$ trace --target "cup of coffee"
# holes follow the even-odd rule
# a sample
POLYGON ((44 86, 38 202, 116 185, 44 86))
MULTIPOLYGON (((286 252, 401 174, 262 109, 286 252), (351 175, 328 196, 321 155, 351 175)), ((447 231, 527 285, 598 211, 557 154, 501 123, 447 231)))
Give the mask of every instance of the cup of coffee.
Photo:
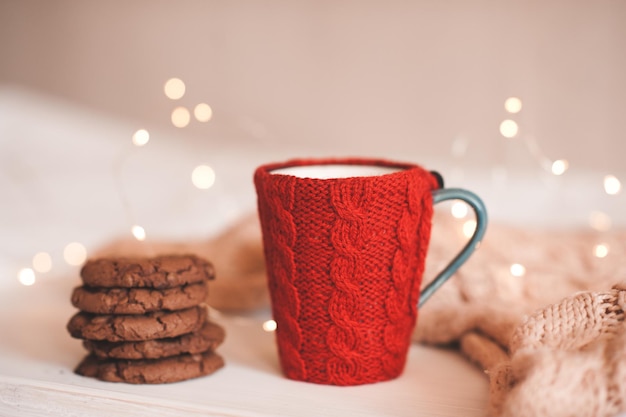
POLYGON ((277 324, 276 337, 281 368, 287 378, 321 384, 356 385, 390 380, 400 375, 404 368, 419 308, 469 257, 481 241, 486 228, 487 216, 484 204, 474 193, 460 189, 445 189, 440 175, 414 164, 377 159, 353 158, 328 158, 324 159, 297 159, 260 166, 254 173, 273 317, 277 324), (477 225, 473 235, 457 256, 420 292, 430 235, 434 204, 453 199, 463 200, 475 211, 477 225))

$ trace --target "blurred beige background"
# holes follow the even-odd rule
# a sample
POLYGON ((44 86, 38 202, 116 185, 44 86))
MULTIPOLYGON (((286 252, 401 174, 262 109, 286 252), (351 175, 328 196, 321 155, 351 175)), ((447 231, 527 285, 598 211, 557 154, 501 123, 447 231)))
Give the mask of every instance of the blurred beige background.
POLYGON ((290 144, 330 148, 333 153, 404 155, 418 161, 423 157, 452 158, 453 144, 460 139, 467 165, 486 166, 502 163, 512 166, 530 163, 519 149, 506 144, 497 127, 506 117, 516 120, 521 128, 517 140, 531 134, 547 158, 568 158, 571 167, 619 171, 626 148, 625 117, 626 103, 626 1, 460 1, 146 1, 24 1, 0 0, 0 85, 25 87, 68 99, 79 104, 151 127, 170 125, 169 115, 174 105, 192 106, 201 101, 209 103, 215 112, 211 124, 190 123, 183 135, 198 140, 278 148, 290 144), (187 85, 187 94, 174 104, 163 95, 163 84, 170 77, 180 77, 187 85), (510 95, 522 98, 523 110, 514 116, 506 113, 502 104, 510 95))

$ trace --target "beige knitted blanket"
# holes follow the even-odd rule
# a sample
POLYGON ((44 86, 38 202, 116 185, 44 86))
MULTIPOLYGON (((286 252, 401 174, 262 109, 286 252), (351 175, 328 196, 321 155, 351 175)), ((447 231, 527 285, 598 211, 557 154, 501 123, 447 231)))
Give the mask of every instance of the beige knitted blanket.
MULTIPOLYGON (((461 352, 485 371, 490 380, 490 416, 568 416, 611 417, 626 410, 626 326, 624 322, 624 310, 626 306, 626 232, 604 232, 526 230, 491 224, 480 248, 465 266, 422 307, 414 337, 416 342, 434 345, 458 345, 461 352), (596 252, 597 244, 603 244, 609 253, 596 252), (511 273, 511 264, 519 264, 518 270, 511 273)), ((193 252, 214 262, 219 279, 212 283, 209 301, 213 307, 224 310, 248 310, 268 306, 268 299, 259 227, 254 214, 211 240, 186 243, 121 241, 101 250, 101 255, 154 255, 162 253, 193 252)), ((462 222, 437 211, 425 276, 425 283, 451 259, 466 240, 462 235, 462 222)))
MULTIPOLYGON (((437 345, 455 343, 466 356, 486 372, 490 380, 490 416, 613 416, 626 410, 626 325, 623 318, 626 305, 626 232, 554 231, 531 231, 497 225, 491 225, 480 248, 467 264, 423 306, 414 338, 418 342, 437 345), (511 274, 512 264, 520 264, 526 269, 522 277, 511 274)), ((450 240, 460 239, 460 222, 438 213, 433 234, 426 277, 431 276, 446 263, 452 252, 450 240)))

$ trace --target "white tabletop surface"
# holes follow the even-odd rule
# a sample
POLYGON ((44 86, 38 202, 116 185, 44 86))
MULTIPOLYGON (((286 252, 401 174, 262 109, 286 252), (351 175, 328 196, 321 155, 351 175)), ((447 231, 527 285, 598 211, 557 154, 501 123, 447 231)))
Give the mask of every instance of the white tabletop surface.
MULTIPOLYGON (((251 142, 230 144, 227 137, 222 140, 185 138, 177 131, 153 131, 150 143, 142 149, 134 148, 129 139, 140 126, 128 121, 116 120, 49 98, 11 88, 0 88, 0 188, 3 195, 0 214, 0 416, 321 416, 486 416, 489 384, 485 375, 455 351, 413 345, 404 375, 393 381, 356 387, 324 386, 287 380, 280 374, 273 334, 263 331, 261 324, 268 315, 262 312, 249 317, 213 313, 213 319, 227 329, 227 341, 218 349, 227 366, 210 376, 174 384, 151 386, 108 383, 75 375, 73 370, 85 353, 80 341, 70 338, 64 326, 75 311, 70 302, 71 289, 78 284, 78 267, 63 263, 63 247, 70 242, 82 242, 89 254, 113 239, 127 234, 135 221, 145 227, 148 237, 171 238, 210 236, 254 208, 255 198, 251 178, 253 168, 260 163, 315 153, 297 153, 285 147, 265 148, 251 142), (18 284, 18 270, 30 266, 34 253, 46 250, 53 259, 52 271, 37 275, 34 286, 18 284), (210 164, 216 172, 215 186, 208 190, 196 190, 188 180, 192 167, 202 163, 210 164)), ((492 183, 490 176, 466 174, 461 183, 484 197, 493 219, 526 221, 541 212, 539 224, 585 223, 591 210, 608 212, 615 224, 624 224, 623 208, 625 192, 609 201, 595 185, 595 178, 580 177, 574 192, 566 185, 577 178, 563 179, 547 178, 536 187, 536 175, 511 176, 507 186, 492 183)), ((425 163, 407 155, 401 159, 425 163)))
POLYGON ((213 313, 213 320, 225 327, 228 336, 218 351, 225 359, 226 366, 210 376, 173 384, 161 385, 136 385, 103 382, 76 375, 71 371, 85 354, 79 340, 70 338, 64 326, 75 310, 69 303, 70 280, 56 283, 49 282, 4 292, 0 298, 0 415, 5 416, 110 416, 114 415, 141 416, 316 416, 324 415, 353 416, 483 416, 487 398, 487 379, 455 352, 417 346, 411 348, 407 368, 401 377, 393 381, 357 387, 334 387, 291 381, 282 376, 279 369, 273 334, 262 330, 262 317, 233 317, 213 313))

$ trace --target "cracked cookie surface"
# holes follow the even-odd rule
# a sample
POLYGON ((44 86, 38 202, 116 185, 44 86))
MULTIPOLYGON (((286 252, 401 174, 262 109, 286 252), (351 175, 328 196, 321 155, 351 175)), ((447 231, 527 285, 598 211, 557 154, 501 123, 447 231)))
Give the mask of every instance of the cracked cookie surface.
POLYGON ((100 359, 92 355, 85 357, 75 370, 76 374, 111 382, 123 382, 137 384, 159 384, 176 382, 211 374, 224 366, 223 357, 211 351, 199 354, 184 354, 163 359, 147 360, 100 359))
POLYGON ((130 341, 136 341, 174 337, 199 330, 207 319, 208 314, 206 308, 201 306, 195 306, 187 309, 169 312, 160 311, 138 315, 95 315, 90 313, 78 312, 71 318, 67 325, 67 329, 72 337, 90 340, 106 340, 111 342, 130 341))
POLYGON ((208 293, 208 282, 201 282, 194 284, 189 284, 176 287, 163 289, 147 288, 111 288, 82 286, 74 289, 71 298, 72 304, 82 311, 99 314, 141 314, 161 310, 166 310, 170 311, 179 310, 195 306, 205 301, 208 293))
POLYGON ((150 258, 103 258, 88 260, 82 268, 80 274, 85 285, 92 287, 114 287, 137 288, 147 287, 160 289, 176 287, 187 284, 195 283, 214 279, 214 268, 212 264, 204 259, 194 255, 167 255, 150 258))
POLYGON ((97 341, 86 340, 82 343, 86 349, 96 356, 100 358, 139 359, 155 359, 173 356, 184 353, 195 354, 215 349, 222 343, 225 337, 225 332, 223 328, 217 324, 207 320, 199 331, 172 338, 158 339, 134 342, 119 342, 97 341))

